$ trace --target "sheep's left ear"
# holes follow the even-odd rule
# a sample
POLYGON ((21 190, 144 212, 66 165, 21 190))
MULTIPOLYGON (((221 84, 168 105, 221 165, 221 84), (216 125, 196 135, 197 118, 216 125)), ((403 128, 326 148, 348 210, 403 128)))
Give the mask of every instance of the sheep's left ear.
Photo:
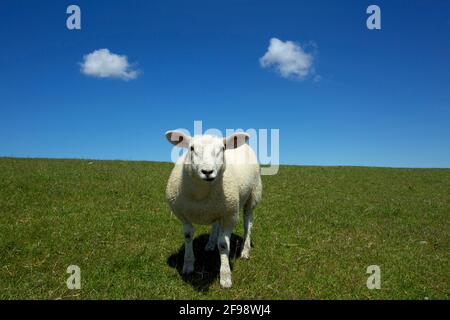
POLYGON ((191 138, 191 137, 187 135, 180 131, 171 131, 166 131, 165 135, 168 141, 174 145, 181 148, 188 148, 191 138))
POLYGON ((224 138, 224 144, 227 150, 228 149, 234 149, 239 147, 246 143, 249 139, 250 136, 246 133, 242 132, 238 132, 224 138))

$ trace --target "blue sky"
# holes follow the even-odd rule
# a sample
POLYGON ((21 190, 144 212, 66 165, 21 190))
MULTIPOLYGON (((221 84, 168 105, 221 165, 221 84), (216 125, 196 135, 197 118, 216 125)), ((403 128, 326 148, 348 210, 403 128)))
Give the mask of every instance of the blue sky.
POLYGON ((414 167, 450 167, 450 1, 247 1, 19 1, 1 0, 0 7, 0 156, 147 160, 170 161, 171 146, 163 137, 166 130, 178 128, 193 130, 194 120, 203 120, 203 128, 255 128, 280 129, 280 163, 308 165, 348 165, 414 167), (284 77, 273 68, 263 68, 259 60, 267 52, 271 38, 294 42, 314 58, 305 78, 284 77), (98 78, 80 72, 84 56, 103 47, 118 55, 126 55, 132 69, 140 71, 136 79, 98 78), (66 25, 66 7, 75 3, 81 7, 81 30, 67 30, 66 25), (381 7, 381 30, 368 30, 366 9, 371 3, 381 7))

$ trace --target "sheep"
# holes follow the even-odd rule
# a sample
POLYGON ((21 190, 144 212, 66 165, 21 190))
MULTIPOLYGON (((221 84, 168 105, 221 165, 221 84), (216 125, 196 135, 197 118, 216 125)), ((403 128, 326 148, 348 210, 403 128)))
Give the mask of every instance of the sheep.
POLYGON ((211 231, 205 250, 212 251, 217 245, 220 255, 220 284, 222 288, 228 288, 232 286, 231 272, 229 263, 230 241, 231 234, 239 218, 240 209, 244 210, 244 244, 240 256, 245 259, 250 259, 251 242, 250 238, 252 226, 253 211, 262 198, 262 186, 260 174, 260 169, 254 150, 246 143, 250 137, 247 133, 237 132, 225 138, 208 135, 196 135, 192 137, 179 131, 168 131, 165 135, 169 142, 179 147, 187 148, 187 152, 177 160, 169 178, 166 190, 166 200, 175 216, 182 222, 185 242, 184 262, 182 272, 188 274, 193 272, 195 259, 193 249, 194 224, 207 225, 212 225, 211 231))

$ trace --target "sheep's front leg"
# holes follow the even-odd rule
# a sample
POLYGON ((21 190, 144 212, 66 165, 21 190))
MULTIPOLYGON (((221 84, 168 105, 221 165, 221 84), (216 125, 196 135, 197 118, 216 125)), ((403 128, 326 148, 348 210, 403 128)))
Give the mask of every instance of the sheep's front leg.
POLYGON ((188 223, 184 223, 186 224, 183 224, 183 229, 185 241, 185 250, 184 259, 183 270, 183 274, 189 274, 193 272, 194 270, 194 265, 195 259, 193 249, 194 228, 192 224, 188 223))
POLYGON ((232 286, 231 271, 229 262, 230 242, 230 238, 232 229, 220 228, 218 243, 219 253, 220 251, 220 262, 221 260, 220 269, 220 284, 222 288, 229 288, 232 286))
POLYGON ((205 247, 205 250, 208 251, 213 251, 215 248, 217 244, 219 232, 219 225, 218 223, 214 223, 212 226, 210 235, 207 243, 205 247))

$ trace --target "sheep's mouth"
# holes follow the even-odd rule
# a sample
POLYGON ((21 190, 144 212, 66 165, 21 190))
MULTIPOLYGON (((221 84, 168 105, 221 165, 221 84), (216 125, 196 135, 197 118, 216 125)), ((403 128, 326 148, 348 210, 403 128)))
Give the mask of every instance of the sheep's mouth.
POLYGON ((211 182, 210 181, 216 180, 215 179, 214 177, 209 177, 211 178, 203 178, 203 180, 211 182))

